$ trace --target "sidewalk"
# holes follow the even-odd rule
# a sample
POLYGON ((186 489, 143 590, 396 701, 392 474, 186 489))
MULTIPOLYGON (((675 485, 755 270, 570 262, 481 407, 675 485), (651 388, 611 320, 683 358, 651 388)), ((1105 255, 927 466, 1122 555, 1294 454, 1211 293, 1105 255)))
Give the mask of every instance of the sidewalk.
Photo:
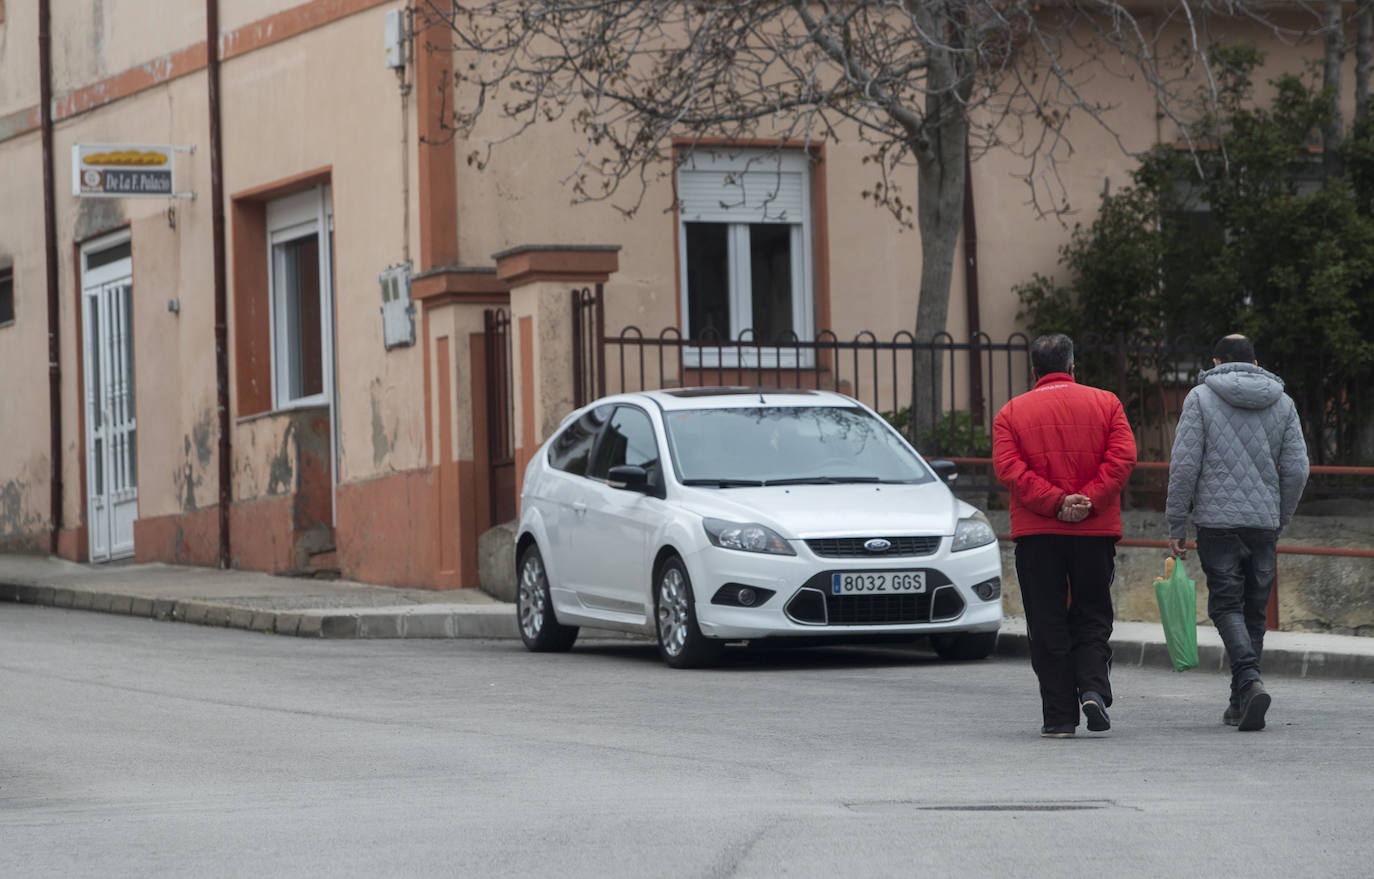
MULTIPOLYGON (((295 636, 325 638, 518 638, 514 606, 474 589, 439 591, 395 588, 350 582, 281 577, 254 572, 149 564, 82 565, 55 558, 0 554, 0 602, 15 602, 122 614, 295 636)), ((1348 680, 1374 680, 1374 638, 1298 632, 1270 632, 1266 638, 1264 656, 1265 675, 1348 680)), ((1117 622, 1112 641, 1116 665, 1171 668, 1159 623, 1117 622)), ((1003 623, 996 653, 1005 656, 1028 656, 1025 619, 1011 616, 1003 623)), ((1225 654, 1214 628, 1198 626, 1200 670, 1226 671, 1225 654)), ((619 634, 587 632, 588 636, 625 637, 619 634)))
POLYGON ((517 638, 513 606, 471 589, 444 591, 393 588, 350 582, 274 576, 256 572, 151 564, 118 563, 90 566, 50 557, 0 554, 0 600, 114 613, 304 637, 351 638, 517 638))

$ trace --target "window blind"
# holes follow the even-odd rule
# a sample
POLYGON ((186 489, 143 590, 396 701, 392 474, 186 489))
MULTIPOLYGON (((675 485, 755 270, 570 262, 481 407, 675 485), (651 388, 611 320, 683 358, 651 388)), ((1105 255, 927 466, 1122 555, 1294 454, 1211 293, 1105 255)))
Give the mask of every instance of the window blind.
POLYGON ((750 163, 737 157, 734 161, 717 161, 710 155, 696 155, 678 171, 678 194, 681 219, 688 222, 767 223, 804 223, 806 177, 804 171, 794 166, 799 163, 783 161, 780 165, 778 156, 762 156, 750 163))

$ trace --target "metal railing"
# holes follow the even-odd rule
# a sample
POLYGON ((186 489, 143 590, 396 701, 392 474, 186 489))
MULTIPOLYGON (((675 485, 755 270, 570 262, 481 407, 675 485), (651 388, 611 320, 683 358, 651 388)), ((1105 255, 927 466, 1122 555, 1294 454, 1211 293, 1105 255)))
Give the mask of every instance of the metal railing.
MULTIPOLYGON (((848 394, 888 417, 925 455, 985 457, 990 448, 990 425, 1001 405, 1032 386, 1028 335, 1017 332, 998 342, 981 332, 962 342, 945 332, 926 342, 903 329, 884 339, 866 329, 846 339, 827 329, 806 340, 789 333, 767 341, 746 330, 731 339, 709 330, 688 338, 675 326, 650 334, 633 324, 611 334, 605 331, 603 288, 572 290, 575 398, 580 405, 606 393, 701 385, 829 389, 848 394), (926 406, 919 430, 910 415, 914 399, 926 406)), ((1190 339, 1086 335, 1075 340, 1077 381, 1111 391, 1123 401, 1142 460, 1167 460, 1184 398, 1211 363, 1210 346, 1198 339, 1190 339)), ((1366 419, 1360 384, 1334 377, 1327 384, 1344 390, 1334 396, 1288 388, 1299 408, 1314 465, 1352 465, 1374 462, 1374 419, 1366 419)), ((1338 487, 1321 476, 1315 483, 1343 494, 1374 494, 1374 477, 1343 475, 1338 487)))

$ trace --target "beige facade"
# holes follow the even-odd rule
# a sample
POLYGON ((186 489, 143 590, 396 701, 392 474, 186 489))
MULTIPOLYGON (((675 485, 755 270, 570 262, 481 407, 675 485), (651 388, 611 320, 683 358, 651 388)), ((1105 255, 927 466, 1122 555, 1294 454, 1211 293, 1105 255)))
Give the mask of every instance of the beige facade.
MULTIPOLYGON (((270 571, 340 570, 343 576, 382 583, 442 588, 476 586, 476 538, 494 516, 487 430, 484 311, 500 306, 511 315, 515 470, 571 407, 567 291, 605 279, 607 331, 634 324, 650 335, 684 324, 678 227, 669 172, 652 185, 632 220, 607 204, 572 205, 558 181, 572 169, 574 140, 552 125, 498 148, 485 171, 465 161, 482 143, 456 144, 444 138, 439 115, 452 107, 450 56, 416 51, 401 76, 383 62, 386 15, 408 7, 404 0, 246 0, 222 5, 219 44, 232 459, 230 563, 270 571), (413 269, 415 343, 386 347, 378 273, 408 261, 413 269), (323 336, 300 351, 285 350, 279 259, 298 260, 292 280, 321 297, 290 321, 318 321, 323 336), (283 375, 301 372, 300 406, 284 400, 283 375)), ((128 337, 136 426, 132 555, 141 560, 215 565, 219 546, 219 437, 208 90, 204 6, 166 0, 51 0, 54 194, 57 236, 63 493, 56 551, 72 559, 92 558, 93 472, 86 360, 93 330, 84 308, 85 260, 127 235, 133 295, 128 337), (192 146, 176 156, 175 188, 195 198, 84 198, 71 195, 71 147, 92 142, 192 146)), ((16 320, 0 329, 0 374, 9 378, 0 418, 0 548, 47 551, 52 530, 44 209, 37 4, 9 4, 0 27, 0 266, 13 272, 16 320)), ((920 240, 860 196, 871 180, 863 146, 852 139, 820 144, 809 182, 810 319, 845 340, 868 328, 884 339, 914 324, 920 240)), ((1068 228, 1030 208, 1021 159, 993 151, 974 165, 983 331, 998 341, 1017 329, 1014 286, 1036 271, 1052 275, 1068 228)), ((1059 181, 1040 181, 1088 222, 1104 187, 1125 185, 1133 162, 1123 151, 1171 141, 1144 86, 1108 72, 1086 86, 1107 104, 1111 133, 1087 118, 1077 122, 1059 181)), ((961 261, 956 266, 948 332, 967 339, 961 261)), ((1271 69, 1296 69, 1309 49, 1276 49, 1271 69)))

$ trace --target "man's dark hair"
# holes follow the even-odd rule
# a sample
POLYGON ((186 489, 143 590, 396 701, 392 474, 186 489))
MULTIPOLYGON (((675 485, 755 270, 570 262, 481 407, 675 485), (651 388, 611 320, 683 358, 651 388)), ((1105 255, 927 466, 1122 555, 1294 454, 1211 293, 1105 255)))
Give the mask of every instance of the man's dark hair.
POLYGON ((1055 333, 1040 336, 1031 342, 1029 350, 1032 369, 1037 377, 1043 377, 1052 373, 1066 373, 1071 371, 1074 360, 1074 349, 1072 340, 1064 334, 1055 333))
POLYGON ((1248 338, 1239 334, 1233 334, 1221 338, 1215 345, 1212 356, 1221 363, 1238 362, 1252 363, 1256 361, 1256 356, 1253 344, 1248 338))

